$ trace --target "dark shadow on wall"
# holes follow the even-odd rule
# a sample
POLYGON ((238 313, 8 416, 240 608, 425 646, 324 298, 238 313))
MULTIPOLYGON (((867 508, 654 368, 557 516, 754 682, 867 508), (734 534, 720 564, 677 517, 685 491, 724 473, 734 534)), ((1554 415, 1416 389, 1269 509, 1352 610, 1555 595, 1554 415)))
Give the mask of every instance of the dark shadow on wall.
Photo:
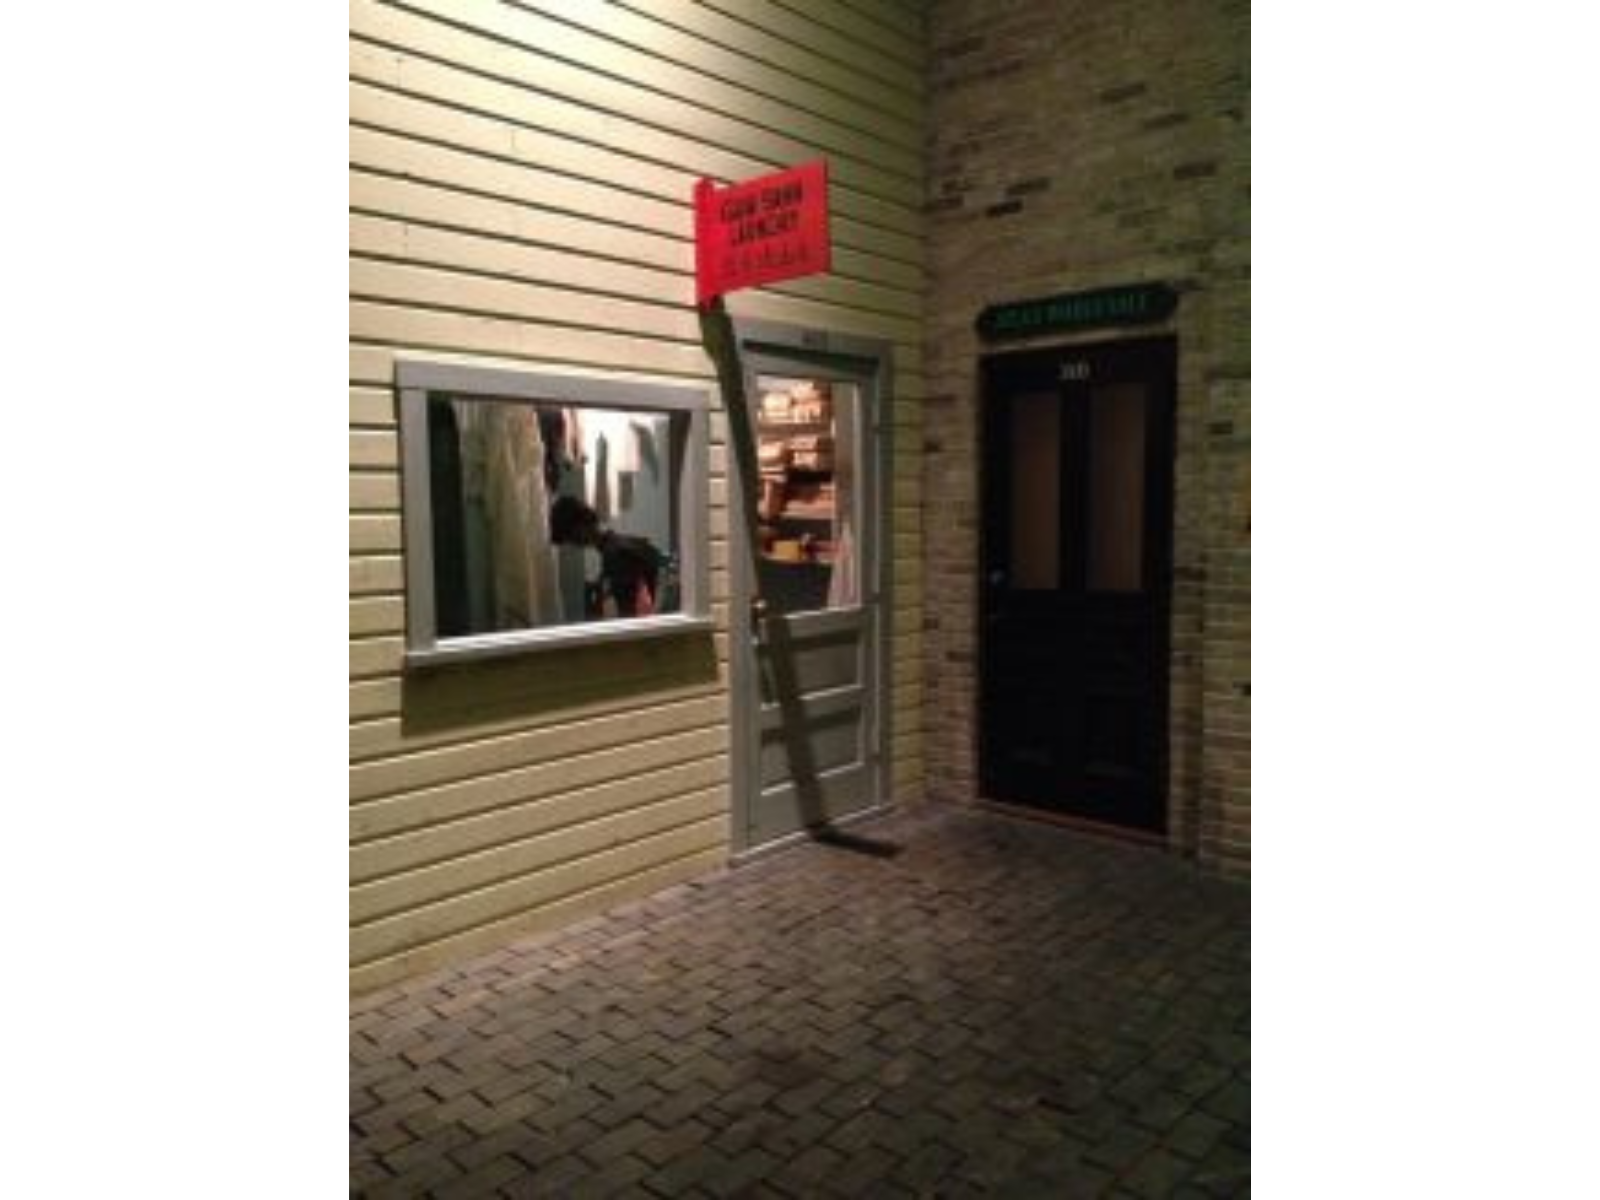
POLYGON ((719 677, 714 637, 704 632, 668 635, 632 642, 550 649, 498 660, 442 665, 405 675, 402 682, 401 723, 407 736, 440 733, 467 726, 539 716, 579 707, 648 697, 651 693, 714 685, 719 677))

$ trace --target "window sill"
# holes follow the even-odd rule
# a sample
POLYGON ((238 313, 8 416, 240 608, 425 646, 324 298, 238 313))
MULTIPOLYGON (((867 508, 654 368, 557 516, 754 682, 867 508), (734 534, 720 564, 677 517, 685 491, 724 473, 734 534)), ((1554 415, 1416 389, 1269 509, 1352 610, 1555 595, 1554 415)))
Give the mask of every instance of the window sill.
POLYGON ((682 634, 709 634, 715 629, 710 616, 671 614, 650 617, 626 618, 580 623, 535 630, 518 630, 456 638, 429 648, 406 650, 405 667, 408 671, 423 670, 441 666, 578 647, 642 640, 682 634))

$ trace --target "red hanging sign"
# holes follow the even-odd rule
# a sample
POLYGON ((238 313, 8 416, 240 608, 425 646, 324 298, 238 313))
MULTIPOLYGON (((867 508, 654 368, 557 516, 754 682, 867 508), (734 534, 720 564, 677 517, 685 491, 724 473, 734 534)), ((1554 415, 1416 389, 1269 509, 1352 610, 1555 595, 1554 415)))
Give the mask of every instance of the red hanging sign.
POLYGON ((720 189, 704 178, 694 188, 697 303, 703 308, 716 296, 738 289, 823 272, 832 268, 828 224, 826 159, 817 161, 720 189))

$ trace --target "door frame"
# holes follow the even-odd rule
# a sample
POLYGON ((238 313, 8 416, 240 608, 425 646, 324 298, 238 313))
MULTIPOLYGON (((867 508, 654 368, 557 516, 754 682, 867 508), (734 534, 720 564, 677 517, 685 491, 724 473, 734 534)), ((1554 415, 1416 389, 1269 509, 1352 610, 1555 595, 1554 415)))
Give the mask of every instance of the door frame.
MULTIPOLYGON (((835 824, 846 824, 873 816, 887 807, 891 713, 889 701, 892 574, 886 548, 893 545, 891 504, 892 422, 886 418, 893 380, 890 342, 797 325, 734 318, 732 322, 747 403, 751 409, 760 400, 754 383, 759 374, 818 372, 820 377, 852 382, 860 389, 862 455, 871 482, 860 491, 873 507, 869 531, 860 536, 862 602, 872 642, 863 683, 871 713, 866 734, 869 804, 835 824)), ((729 613, 731 842, 733 859, 740 860, 786 846, 810 836, 804 828, 757 844, 752 839, 760 787, 760 719, 751 606, 756 593, 754 559, 742 508, 746 482, 731 431, 725 439, 729 544, 729 613)), ((723 410, 729 423, 735 418, 724 396, 723 410)))
MULTIPOLYGON (((1175 593, 1180 340, 1174 329, 1145 332, 1073 337, 981 353, 978 362, 979 397, 977 454, 980 539, 977 558, 975 719, 976 783, 980 802, 1044 820, 1089 828, 1138 841, 1167 843, 1174 829, 1172 764, 1175 667, 1173 660, 1175 593), (1159 537, 1145 548, 1145 568, 1157 586, 1153 666, 1159 671, 1160 685, 1151 691, 1157 709, 1154 724, 1158 741, 1154 777, 1159 809, 1155 826, 1111 822, 985 796, 985 700, 987 588, 983 584, 993 523, 990 511, 989 435, 992 406, 998 399, 995 378, 1009 360, 1075 355, 1106 355, 1114 360, 1159 363, 1164 375, 1151 380, 1162 414, 1160 457, 1162 472, 1152 485, 1147 481, 1147 497, 1157 500, 1159 537)), ((1063 392, 1069 383, 1057 371, 1057 388, 1063 392)))

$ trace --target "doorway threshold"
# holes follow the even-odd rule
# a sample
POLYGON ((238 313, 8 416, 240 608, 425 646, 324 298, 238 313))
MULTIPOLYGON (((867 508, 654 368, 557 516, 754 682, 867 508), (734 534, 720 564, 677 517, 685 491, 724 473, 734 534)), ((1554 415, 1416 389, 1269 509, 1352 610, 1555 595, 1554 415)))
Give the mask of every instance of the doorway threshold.
POLYGON ((1127 844, 1134 844, 1162 850, 1170 850, 1170 842, 1165 834, 1083 818, 1028 806, 980 798, 976 803, 977 808, 1004 816, 1051 825, 1127 844))
POLYGON ((729 866, 735 868, 769 855, 813 843, 866 853, 874 857, 891 858, 898 854, 900 848, 892 843, 884 843, 863 835, 856 827, 893 815, 898 810, 894 801, 888 801, 839 817, 826 823, 808 826, 730 855, 729 866))

